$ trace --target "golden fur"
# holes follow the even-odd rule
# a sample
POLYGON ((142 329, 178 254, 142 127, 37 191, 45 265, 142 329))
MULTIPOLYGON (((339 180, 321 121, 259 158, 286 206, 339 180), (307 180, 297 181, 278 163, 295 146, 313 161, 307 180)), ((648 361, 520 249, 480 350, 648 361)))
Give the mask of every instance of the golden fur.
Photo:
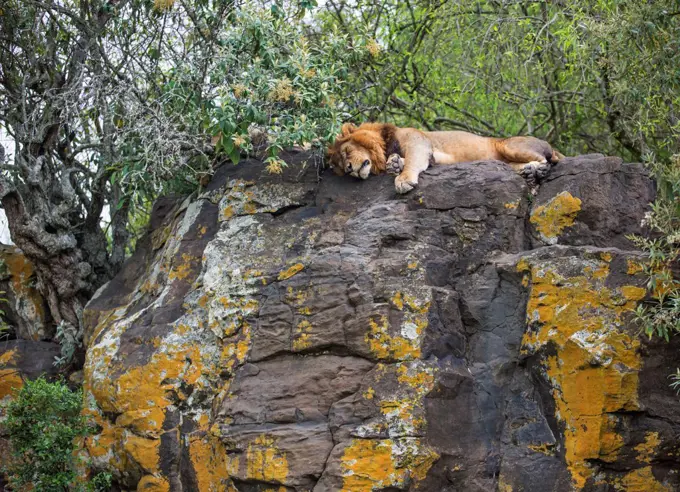
POLYGON ((338 174, 349 174, 365 180, 371 174, 381 174, 389 168, 400 173, 395 180, 396 192, 405 193, 417 186, 419 174, 432 164, 452 164, 480 160, 499 160, 507 163, 526 177, 533 179, 539 176, 544 176, 553 164, 563 157, 546 142, 537 138, 525 136, 505 138, 485 137, 462 131, 445 131, 425 132, 412 128, 400 128, 390 124, 376 123, 365 123, 358 127, 346 122, 334 143, 327 151, 332 168, 338 174), (395 170, 394 164, 400 161, 395 170), (404 158, 399 159, 396 154, 404 158))

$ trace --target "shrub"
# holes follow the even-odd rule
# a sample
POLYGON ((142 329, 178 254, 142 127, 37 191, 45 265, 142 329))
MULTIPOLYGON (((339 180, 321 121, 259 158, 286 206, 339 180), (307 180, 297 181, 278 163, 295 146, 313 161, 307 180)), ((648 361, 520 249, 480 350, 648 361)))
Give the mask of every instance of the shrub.
MULTIPOLYGON (((37 491, 53 492, 71 490, 81 490, 85 488, 78 480, 76 451, 78 440, 91 432, 81 412, 82 392, 72 392, 64 382, 50 383, 42 377, 32 381, 28 381, 7 406, 7 418, 5 422, 11 448, 11 460, 4 470, 9 476, 11 486, 17 490, 31 489, 37 491)), ((105 490, 111 482, 104 477, 95 479, 87 489, 92 490, 105 490)))
POLYGON ((651 294, 651 300, 639 306, 636 313, 639 321, 650 338, 655 335, 668 340, 671 336, 680 332, 680 282, 677 278, 680 265, 680 155, 676 155, 670 161, 661 164, 653 163, 648 164, 657 177, 658 197, 643 222, 650 230, 652 234, 651 238, 633 237, 634 242, 648 254, 646 269, 649 278, 647 286, 651 294))

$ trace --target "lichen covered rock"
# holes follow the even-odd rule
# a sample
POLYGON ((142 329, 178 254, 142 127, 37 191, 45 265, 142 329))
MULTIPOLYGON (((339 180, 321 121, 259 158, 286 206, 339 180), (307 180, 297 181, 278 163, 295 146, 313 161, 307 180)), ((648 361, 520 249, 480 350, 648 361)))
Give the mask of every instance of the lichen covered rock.
POLYGON ((3 300, 0 304, 0 308, 3 312, 2 320, 7 326, 9 334, 14 338, 37 341, 50 339, 54 334, 53 325, 50 319, 46 301, 37 289, 33 266, 19 249, 13 246, 0 245, 0 296, 3 300))
POLYGON ((651 350, 631 322, 631 312, 645 295, 637 253, 603 246, 604 237, 625 248, 625 233, 638 231, 642 217, 653 189, 642 169, 599 156, 571 160, 571 172, 562 167, 531 204, 524 181, 502 163, 490 162, 435 168, 425 172, 417 190, 407 196, 396 196, 389 176, 360 181, 318 173, 309 153, 293 153, 283 175, 269 177, 255 160, 220 168, 206 191, 190 200, 162 199, 155 206, 150 232, 118 276, 99 291, 87 307, 86 410, 101 430, 85 442, 93 468, 112 471, 121 489, 226 491, 533 490, 536 483, 550 484, 550 490, 671 490, 678 486, 676 441, 680 426, 680 405, 664 381, 662 357, 674 349, 663 344, 651 350), (625 217, 597 229, 589 184, 593 177, 621 192, 635 184, 625 217))

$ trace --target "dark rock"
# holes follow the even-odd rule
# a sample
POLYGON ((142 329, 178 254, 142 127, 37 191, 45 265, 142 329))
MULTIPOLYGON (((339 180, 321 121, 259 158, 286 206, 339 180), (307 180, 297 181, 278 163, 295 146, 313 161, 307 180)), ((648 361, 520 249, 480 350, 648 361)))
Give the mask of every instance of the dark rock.
POLYGON ((406 196, 395 195, 392 176, 380 176, 361 181, 319 172, 312 154, 293 152, 282 175, 266 175, 263 164, 253 160, 219 168, 205 192, 192 202, 165 200, 156 205, 150 233, 121 272, 87 307, 88 357, 84 373, 89 413, 103 430, 86 443, 94 468, 111 470, 121 486, 143 490, 313 491, 604 490, 672 490, 680 486, 677 474, 680 404, 665 379, 675 347, 643 340, 631 320, 632 310, 646 294, 626 234, 640 231, 640 221, 653 194, 653 185, 641 167, 598 156, 564 159, 549 176, 532 204, 524 180, 500 162, 484 162, 434 168, 423 173, 418 188, 406 196))

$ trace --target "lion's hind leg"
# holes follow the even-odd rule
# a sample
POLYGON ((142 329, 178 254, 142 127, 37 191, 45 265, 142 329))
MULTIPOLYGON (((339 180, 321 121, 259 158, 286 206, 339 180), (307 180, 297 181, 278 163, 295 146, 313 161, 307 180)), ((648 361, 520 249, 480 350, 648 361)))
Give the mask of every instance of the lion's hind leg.
POLYGON ((548 143, 539 139, 532 137, 512 137, 498 142, 497 149, 503 160, 511 165, 527 182, 532 191, 535 192, 539 182, 545 178, 549 173, 553 164, 553 149, 548 143))

